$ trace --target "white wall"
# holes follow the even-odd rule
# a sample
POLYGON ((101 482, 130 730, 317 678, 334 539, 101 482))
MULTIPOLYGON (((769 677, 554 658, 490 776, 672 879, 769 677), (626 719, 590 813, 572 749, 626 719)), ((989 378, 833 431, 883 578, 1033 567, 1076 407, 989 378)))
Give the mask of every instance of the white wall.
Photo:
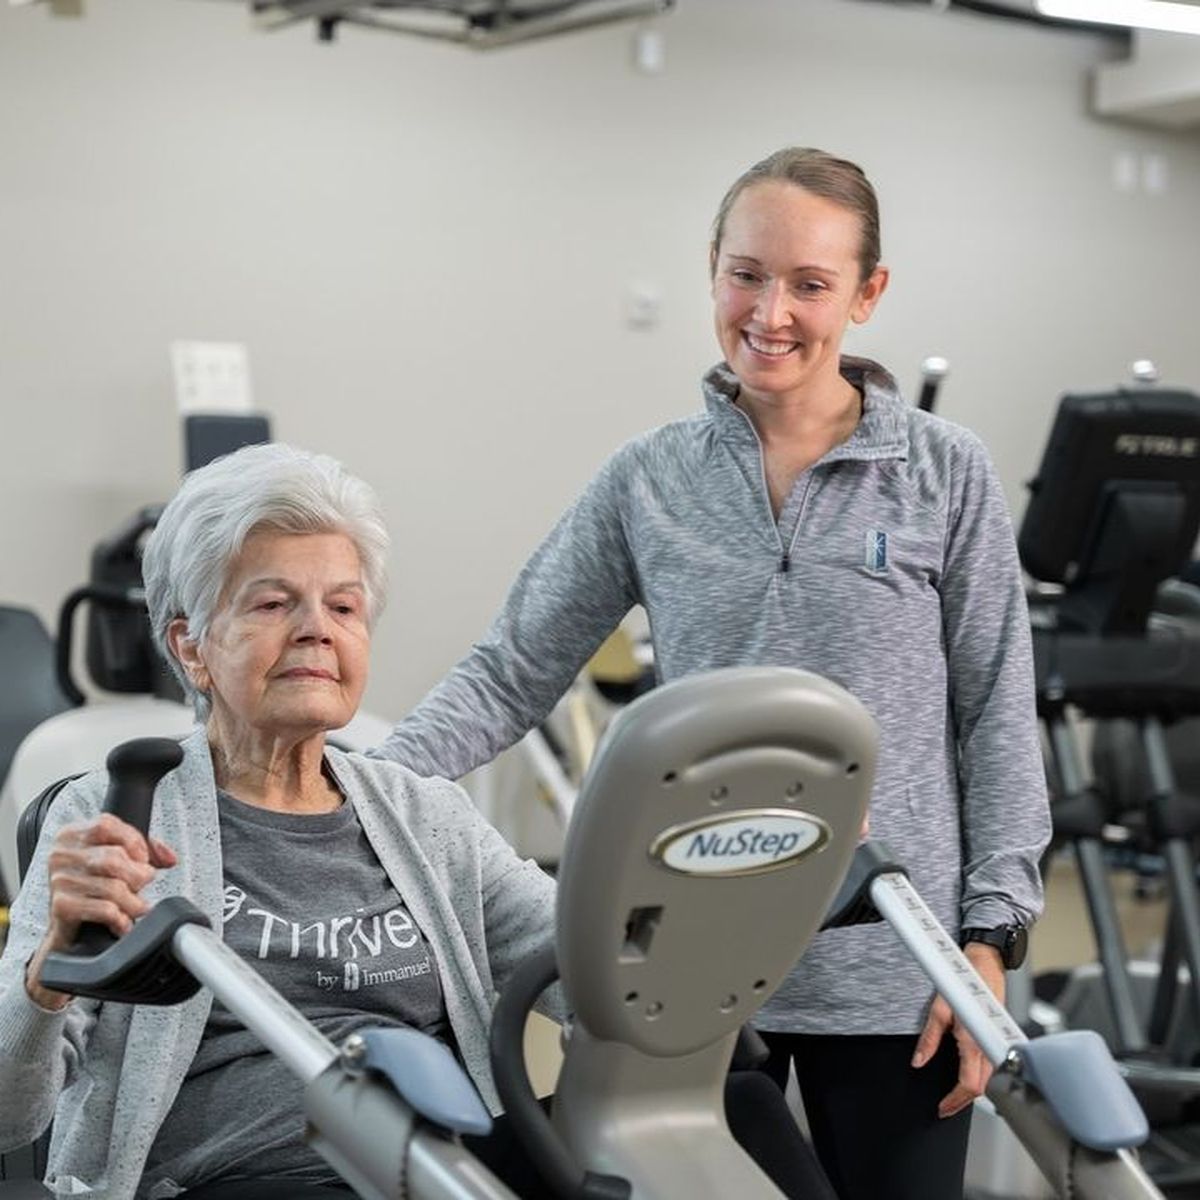
POLYGON ((1017 507, 1060 390, 1115 383, 1133 357, 1155 357, 1173 381, 1200 385, 1192 287, 1199 274, 1200 146, 1195 139, 1098 123, 1085 115, 1086 69, 1115 53, 1113 41, 916 8, 833 0, 685 0, 662 22, 668 70, 652 78, 632 71, 629 27, 614 27, 487 54, 348 28, 334 46, 316 44, 307 28, 277 35, 251 31, 242 5, 214 0, 89 0, 86 20, 53 19, 42 9, 0 7, 0 601, 31 603, 49 618, 64 590, 82 579, 89 547, 137 505, 169 495, 181 461, 166 347, 173 338, 246 341, 258 401, 274 415, 277 437, 333 452, 381 489, 395 537, 392 606, 378 634, 371 707, 399 715, 481 630, 524 555, 605 455, 635 431, 693 410, 698 376, 713 358, 704 250, 712 210, 728 181, 752 160, 786 142, 822 145, 862 161, 879 186, 893 287, 873 323, 850 344, 885 361, 911 386, 923 355, 939 351, 953 360, 942 409, 986 437, 1017 507), (1119 193, 1110 182, 1115 154, 1165 154, 1172 187, 1162 197, 1119 193), (666 306, 658 329, 638 332, 622 325, 623 291, 632 280, 657 285, 666 306))

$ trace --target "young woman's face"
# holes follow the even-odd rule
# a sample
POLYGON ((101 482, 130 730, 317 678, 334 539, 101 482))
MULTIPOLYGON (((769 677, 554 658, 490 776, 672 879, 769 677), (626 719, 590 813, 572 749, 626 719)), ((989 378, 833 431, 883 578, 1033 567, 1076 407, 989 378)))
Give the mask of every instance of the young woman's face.
POLYGON ((861 217, 845 207, 784 181, 765 181, 746 188, 730 208, 716 256, 713 285, 715 329, 723 354, 745 391, 763 400, 803 399, 811 386, 836 379, 842 336, 849 322, 861 323, 868 319, 887 283, 887 270, 878 267, 865 282, 860 278, 861 217))

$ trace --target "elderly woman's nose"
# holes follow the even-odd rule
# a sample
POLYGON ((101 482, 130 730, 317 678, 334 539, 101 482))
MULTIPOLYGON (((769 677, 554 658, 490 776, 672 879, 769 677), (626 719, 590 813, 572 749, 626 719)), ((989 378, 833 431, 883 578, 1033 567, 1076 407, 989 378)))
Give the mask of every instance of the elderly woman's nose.
POLYGON ((332 617, 324 603, 304 603, 297 606, 294 636, 299 640, 318 640, 326 643, 332 640, 332 617))

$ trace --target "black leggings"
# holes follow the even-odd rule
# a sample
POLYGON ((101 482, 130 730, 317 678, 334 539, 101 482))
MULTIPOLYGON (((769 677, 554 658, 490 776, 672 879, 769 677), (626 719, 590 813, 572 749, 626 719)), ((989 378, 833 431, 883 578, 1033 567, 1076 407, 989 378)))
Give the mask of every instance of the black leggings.
MULTIPOLYGON (((838 1200, 789 1112, 778 1088, 761 1072, 732 1072, 725 1088, 726 1116, 734 1137, 790 1200, 838 1200)), ((553 1194, 541 1182, 505 1118, 497 1118, 492 1134, 485 1138, 465 1138, 463 1143, 523 1200, 554 1200, 553 1194)), ((343 1185, 309 1185, 267 1180, 238 1180, 211 1184, 186 1191, 186 1200, 343 1200, 356 1194, 343 1185)))
POLYGON ((840 1200, 961 1200, 970 1120, 970 1108, 948 1119, 937 1117, 938 1102, 957 1083, 958 1057, 954 1040, 948 1033, 933 1060, 918 1070, 909 1066, 916 1040, 914 1036, 826 1036, 763 1033, 772 1055, 763 1069, 784 1089, 790 1062, 794 1059, 814 1148, 840 1200))

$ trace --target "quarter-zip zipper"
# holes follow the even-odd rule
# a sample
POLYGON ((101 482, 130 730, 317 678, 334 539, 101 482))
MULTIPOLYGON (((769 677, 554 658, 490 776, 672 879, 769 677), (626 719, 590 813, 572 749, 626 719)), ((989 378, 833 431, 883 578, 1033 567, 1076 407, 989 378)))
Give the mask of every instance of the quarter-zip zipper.
POLYGON ((734 404, 730 407, 745 421, 755 439, 759 452, 760 482, 767 515, 779 546, 778 574, 788 574, 791 568, 792 554, 807 504, 813 480, 812 471, 816 463, 805 470, 810 473, 797 512, 796 520, 789 543, 785 546, 779 530, 779 526, 772 509, 765 470, 765 449, 754 425, 748 415, 734 404))
POLYGON ((784 546, 782 538, 779 533, 778 523, 772 509, 765 471, 765 451, 760 437, 753 423, 744 411, 731 402, 731 409, 746 423, 754 438, 759 451, 759 458, 761 493, 770 525, 774 533, 779 550, 778 573, 785 574, 790 570, 790 557, 789 548, 784 546))
POLYGON ((805 514, 815 475, 815 470, 820 463, 816 463, 806 469, 808 476, 806 481, 804 491, 799 504, 790 542, 783 552, 780 569, 781 573, 785 573, 789 570, 793 551, 805 514))

